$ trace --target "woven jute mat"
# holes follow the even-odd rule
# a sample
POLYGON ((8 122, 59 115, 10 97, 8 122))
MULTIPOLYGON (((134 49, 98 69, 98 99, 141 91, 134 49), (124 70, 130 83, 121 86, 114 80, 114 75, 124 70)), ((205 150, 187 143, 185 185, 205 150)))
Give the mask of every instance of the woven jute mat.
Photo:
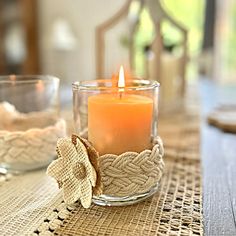
POLYGON ((90 209, 85 209, 80 205, 70 208, 62 201, 60 205, 52 211, 54 215, 53 219, 44 219, 40 229, 35 230, 34 235, 61 235, 65 236, 74 235, 169 235, 203 235, 202 214, 202 196, 201 171, 199 153, 199 122, 197 117, 188 114, 177 115, 172 118, 162 120, 160 126, 160 134, 164 141, 166 154, 164 158, 166 166, 164 175, 158 192, 152 197, 144 201, 134 205, 123 207, 104 207, 93 205, 90 209), (57 222, 52 224, 50 221, 57 222), (66 211, 66 214, 62 213, 66 211))

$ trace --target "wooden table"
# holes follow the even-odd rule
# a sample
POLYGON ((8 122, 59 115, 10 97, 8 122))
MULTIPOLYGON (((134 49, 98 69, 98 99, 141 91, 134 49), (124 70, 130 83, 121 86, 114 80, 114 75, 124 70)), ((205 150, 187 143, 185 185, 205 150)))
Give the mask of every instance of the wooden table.
POLYGON ((206 116, 208 112, 212 110, 214 106, 219 105, 219 103, 232 103, 236 104, 236 85, 220 86, 206 80, 200 82, 200 91, 202 115, 201 136, 201 152, 203 171, 203 202, 204 224, 204 229, 205 235, 236 235, 236 134, 225 133, 214 127, 208 125, 206 121, 206 116))

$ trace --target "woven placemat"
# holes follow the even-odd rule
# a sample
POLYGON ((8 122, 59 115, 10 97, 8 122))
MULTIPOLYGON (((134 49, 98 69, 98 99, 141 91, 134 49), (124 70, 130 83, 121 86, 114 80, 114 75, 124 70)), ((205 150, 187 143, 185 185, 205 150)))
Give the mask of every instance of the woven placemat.
POLYGON ((199 130, 198 126, 199 122, 196 116, 185 114, 168 119, 164 119, 161 123, 160 135, 164 138, 166 154, 164 159, 166 164, 164 177, 163 177, 159 191, 152 197, 138 204, 124 207, 103 207, 94 205, 88 209, 84 209, 80 204, 69 209, 63 201, 54 211, 54 219, 44 219, 39 228, 34 231, 34 235, 61 235, 65 236, 74 235, 169 235, 203 235, 202 214, 202 196, 201 171, 199 153, 199 130), (62 213, 66 211, 66 214, 62 213))
POLYGON ((31 235, 35 228, 42 224, 42 219, 48 218, 52 217, 53 210, 59 205, 61 204, 62 195, 58 189, 54 181, 50 177, 45 175, 45 170, 39 170, 17 175, 0 175, 0 236, 16 236, 31 235))

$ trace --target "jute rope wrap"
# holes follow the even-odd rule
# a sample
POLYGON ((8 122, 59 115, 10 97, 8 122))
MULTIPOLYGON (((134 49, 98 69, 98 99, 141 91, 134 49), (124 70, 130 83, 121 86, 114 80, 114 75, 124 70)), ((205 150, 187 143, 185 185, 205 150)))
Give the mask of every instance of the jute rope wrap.
POLYGON ((32 166, 39 167, 43 164, 47 164, 56 155, 55 146, 58 138, 65 136, 66 132, 66 125, 64 119, 56 119, 46 112, 37 112, 26 114, 22 114, 16 111, 13 106, 7 103, 0 103, 0 116, 4 118, 1 122, 0 133, 0 163, 11 165, 15 167, 20 166, 27 169, 27 166, 32 166))
POLYGON ((162 152, 163 148, 162 143, 159 138, 154 146, 152 150, 146 150, 140 153, 131 152, 127 152, 120 155, 120 156, 109 154, 104 155, 99 158, 101 177, 102 182, 104 190, 103 194, 118 196, 120 197, 125 196, 129 196, 134 194, 143 193, 147 192, 152 187, 157 184, 161 177, 163 172, 164 164, 162 157, 164 153, 162 152))
POLYGON ((59 187, 63 189, 65 202, 71 204, 79 199, 84 207, 87 208, 91 206, 92 194, 97 195, 104 194, 117 197, 130 196, 136 194, 145 193, 158 183, 162 175, 164 164, 162 158, 164 154, 163 145, 161 140, 158 136, 154 141, 154 145, 152 150, 145 150, 140 153, 132 152, 127 152, 120 155, 107 154, 102 156, 100 156, 88 141, 73 134, 71 139, 67 138, 62 138, 57 141, 58 159, 52 162, 48 168, 47 173, 58 181, 59 187), (91 173, 90 169, 94 170, 96 175, 93 177, 93 181, 91 181, 91 173), (86 185, 81 183, 86 181, 86 185))

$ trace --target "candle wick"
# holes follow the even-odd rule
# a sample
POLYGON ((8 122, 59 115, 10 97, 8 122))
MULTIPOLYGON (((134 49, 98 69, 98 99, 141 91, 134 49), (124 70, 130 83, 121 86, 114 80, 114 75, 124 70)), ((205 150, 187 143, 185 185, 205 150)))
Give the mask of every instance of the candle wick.
POLYGON ((121 99, 122 98, 122 94, 124 93, 120 92, 119 93, 119 98, 121 99))
POLYGON ((118 92, 119 96, 119 99, 122 99, 123 94, 124 90, 124 88, 119 88, 118 92))

